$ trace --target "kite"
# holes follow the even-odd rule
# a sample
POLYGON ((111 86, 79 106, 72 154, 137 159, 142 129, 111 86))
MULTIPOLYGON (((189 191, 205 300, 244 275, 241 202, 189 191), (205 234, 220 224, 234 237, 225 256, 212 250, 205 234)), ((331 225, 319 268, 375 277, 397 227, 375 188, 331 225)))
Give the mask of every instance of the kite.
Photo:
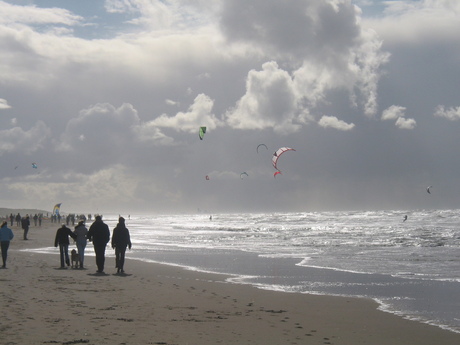
POLYGON ((200 140, 203 140, 204 135, 206 132, 206 127, 200 127, 199 132, 199 136, 200 140))
POLYGON ((60 211, 60 209, 61 203, 59 203, 54 206, 52 214, 55 215, 59 215, 60 211))
POLYGON ((273 154, 272 161, 272 163, 275 169, 279 171, 278 166, 277 168, 277 164, 279 157, 285 152, 290 151, 294 151, 296 150, 288 147, 283 147, 279 149, 273 154))
POLYGON ((431 193, 430 188, 432 188, 432 186, 430 186, 426 188, 426 190, 430 195, 431 193))
POLYGON ((264 146, 268 151, 268 147, 264 144, 260 144, 256 147, 258 148, 256 150, 258 154, 259 150, 258 152, 259 148, 259 147, 264 146))
POLYGON ((274 179, 278 174, 282 174, 281 173, 280 171, 276 171, 274 174, 274 179))
POLYGON ((210 180, 209 176, 207 174, 205 178, 207 179, 205 180, 210 180))
POLYGON ((240 175, 240 178, 243 179, 243 175, 249 176, 246 172, 242 172, 240 175))
POLYGON ((38 167, 36 163, 32 163, 32 168, 37 169, 38 167))

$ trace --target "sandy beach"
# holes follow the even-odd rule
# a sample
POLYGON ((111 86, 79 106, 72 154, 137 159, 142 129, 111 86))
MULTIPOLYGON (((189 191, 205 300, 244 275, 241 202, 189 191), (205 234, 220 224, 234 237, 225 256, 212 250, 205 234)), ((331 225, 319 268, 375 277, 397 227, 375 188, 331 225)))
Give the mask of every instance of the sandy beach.
MULTIPOLYGON (((52 246, 58 224, 43 223, 42 227, 31 227, 28 241, 22 240, 22 229, 12 226, 15 236, 10 246, 7 268, 0 270, 0 296, 2 303, 2 316, 0 324, 0 344, 192 344, 196 345, 217 344, 372 344, 395 344, 439 345, 460 344, 460 334, 406 319, 377 310, 378 304, 371 300, 265 291, 253 287, 228 283, 225 276, 188 271, 181 268, 130 260, 130 254, 127 250, 126 274, 115 274, 114 259, 107 257, 105 275, 97 274, 94 256, 86 256, 86 269, 59 269, 58 248, 55 255, 34 253, 27 249, 52 246)), ((87 252, 93 252, 92 244, 88 243, 87 252)), ((107 254, 114 251, 108 247, 107 254)))

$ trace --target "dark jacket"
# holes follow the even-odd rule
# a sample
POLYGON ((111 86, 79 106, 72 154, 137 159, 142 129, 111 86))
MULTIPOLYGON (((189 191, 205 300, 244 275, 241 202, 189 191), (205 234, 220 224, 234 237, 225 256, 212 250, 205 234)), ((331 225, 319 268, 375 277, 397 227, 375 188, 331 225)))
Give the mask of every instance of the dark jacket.
POLYGON ((27 217, 21 219, 22 230, 23 229, 28 230, 30 225, 30 221, 28 216, 25 216, 27 217))
POLYGON ((76 235, 68 228, 64 225, 56 231, 55 243, 54 244, 56 248, 58 245, 59 244, 69 244, 69 236, 70 236, 74 239, 76 239, 76 235))
POLYGON ((88 240, 93 242, 94 245, 105 245, 109 242, 110 238, 110 232, 109 228, 101 219, 97 219, 96 221, 92 223, 88 232, 87 237, 88 240))
POLYGON ((118 223, 116 227, 114 228, 112 238, 112 248, 126 248, 127 245, 131 249, 130 233, 129 232, 124 223, 118 223))

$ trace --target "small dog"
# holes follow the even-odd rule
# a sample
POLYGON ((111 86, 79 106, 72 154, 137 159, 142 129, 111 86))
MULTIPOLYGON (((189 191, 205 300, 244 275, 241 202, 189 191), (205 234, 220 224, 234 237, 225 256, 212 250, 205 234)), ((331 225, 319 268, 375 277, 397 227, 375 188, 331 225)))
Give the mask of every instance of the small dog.
POLYGON ((71 252, 71 267, 74 268, 79 268, 81 266, 80 261, 79 255, 75 249, 72 249, 71 252), (74 265, 75 263, 75 267, 74 265))

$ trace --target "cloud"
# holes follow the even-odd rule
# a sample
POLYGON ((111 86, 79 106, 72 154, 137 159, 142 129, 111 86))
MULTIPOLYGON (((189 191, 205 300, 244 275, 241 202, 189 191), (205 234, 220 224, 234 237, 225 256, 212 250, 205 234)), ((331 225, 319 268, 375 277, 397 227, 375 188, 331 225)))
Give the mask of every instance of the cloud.
POLYGON ((0 130, 0 157, 6 153, 23 153, 30 154, 39 150, 42 149, 45 142, 50 136, 51 132, 44 122, 40 120, 36 122, 35 126, 28 130, 25 130, 19 127, 15 127, 7 130, 0 130))
POLYGON ((131 104, 127 103, 122 104, 119 108, 107 103, 99 103, 95 105, 80 111, 78 117, 74 118, 69 121, 57 147, 58 151, 78 151, 86 155, 100 155, 103 157, 112 156, 124 151, 126 144, 133 141, 133 129, 140 124, 140 120, 138 116, 137 112, 131 104))
POLYGON ((364 30, 360 27, 358 18, 359 13, 351 3, 343 1, 328 2, 321 0, 292 2, 288 4, 277 1, 248 1, 239 0, 224 2, 220 25, 228 41, 248 45, 263 52, 291 75, 294 82, 292 96, 299 105, 302 101, 305 106, 314 107, 325 101, 330 93, 336 90, 343 90, 349 93, 352 104, 361 106, 365 115, 371 117, 375 115, 377 108, 377 84, 380 77, 380 67, 388 61, 389 54, 381 51, 381 43, 374 30, 364 30))
POLYGON ((397 1, 385 1, 386 8, 383 16, 366 20, 366 26, 373 27, 376 31, 380 33, 385 41, 389 41, 393 44, 406 41, 424 43, 435 41, 440 38, 459 40, 457 33, 460 29, 460 23, 457 16, 460 12, 460 2, 453 0, 424 0, 416 1, 401 0, 397 1))
POLYGON ((446 109, 443 105, 439 105, 435 110, 434 116, 439 117, 445 118, 451 121, 455 121, 460 119, 460 107, 453 107, 446 109))
POLYGON ((0 98, 0 110, 3 109, 7 109, 11 108, 10 104, 9 106, 7 100, 3 99, 0 98))
POLYGON ((395 105, 393 105, 383 111, 382 113, 381 120, 385 121, 392 120, 396 120, 394 125, 400 129, 414 129, 416 125, 416 121, 413 119, 406 119, 405 116, 406 107, 399 106, 395 105))
POLYGON ((297 107, 296 91, 292 79, 288 73, 278 67, 277 63, 272 61, 264 64, 261 71, 252 70, 248 73, 248 77, 246 83, 246 94, 240 99, 235 107, 226 113, 226 121, 232 128, 243 129, 259 129, 272 128, 278 132, 293 132, 300 128, 299 124, 294 124, 297 107))
POLYGON ((76 15, 65 9, 55 7, 53 8, 41 8, 34 6, 27 6, 13 5, 3 1, 0 1, 0 13, 3 13, 0 17, 0 24, 6 24, 15 26, 30 25, 45 25, 49 24, 58 25, 66 25, 71 26, 79 23, 84 19, 80 16, 76 15))
POLYGON ((193 104, 189 108, 187 112, 180 112, 170 118, 166 113, 149 122, 147 126, 170 128, 178 132, 186 131, 191 133, 196 132, 200 126, 205 126, 212 130, 221 124, 221 122, 212 112, 214 102, 211 98, 204 94, 199 94, 194 100, 193 104))
POLYGON ((318 121, 318 125, 324 128, 334 128, 338 130, 344 131, 348 131, 354 128, 355 126, 353 123, 349 124, 343 121, 338 119, 337 117, 331 116, 322 116, 320 120, 318 121))
POLYGON ((399 118, 400 117, 404 117, 406 108, 401 106, 393 105, 383 111, 382 114, 381 119, 384 120, 394 120, 399 118))
POLYGON ((406 119, 402 117, 399 117, 396 121, 395 125, 400 129, 414 129, 416 125, 416 121, 413 119, 406 119))

